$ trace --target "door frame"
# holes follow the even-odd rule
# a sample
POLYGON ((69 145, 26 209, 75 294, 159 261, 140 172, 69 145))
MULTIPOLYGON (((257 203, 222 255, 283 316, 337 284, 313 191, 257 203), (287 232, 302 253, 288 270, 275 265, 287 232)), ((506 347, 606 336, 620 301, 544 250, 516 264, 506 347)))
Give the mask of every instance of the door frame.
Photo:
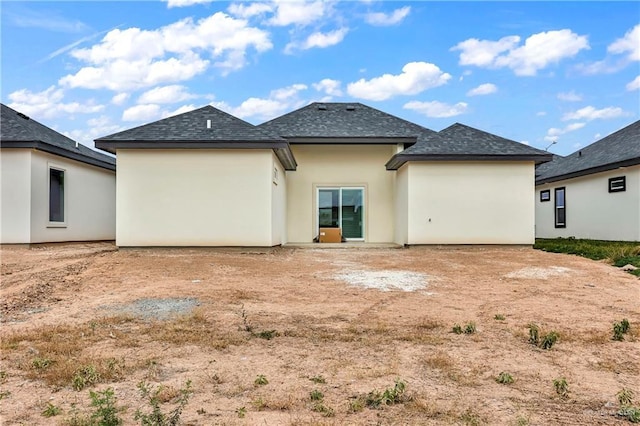
POLYGON ((366 205, 366 185, 314 185, 315 197, 315 204, 314 208, 315 212, 315 222, 314 226, 315 230, 315 235, 319 235, 319 221, 320 207, 319 196, 320 190, 339 190, 338 220, 339 226, 342 232, 342 189, 353 190, 361 190, 362 198, 362 207, 364 210, 362 216, 362 238, 344 238, 348 241, 355 241, 364 242, 366 235, 366 220, 368 209, 366 205))

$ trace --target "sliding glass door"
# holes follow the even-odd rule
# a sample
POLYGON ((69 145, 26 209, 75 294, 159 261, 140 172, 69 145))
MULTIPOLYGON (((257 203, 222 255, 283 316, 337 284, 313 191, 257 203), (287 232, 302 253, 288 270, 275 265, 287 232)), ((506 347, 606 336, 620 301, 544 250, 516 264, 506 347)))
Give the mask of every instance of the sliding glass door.
POLYGON ((337 188, 319 188, 317 193, 318 221, 319 228, 340 228, 344 238, 348 240, 364 240, 364 188, 352 187, 339 187, 337 188))

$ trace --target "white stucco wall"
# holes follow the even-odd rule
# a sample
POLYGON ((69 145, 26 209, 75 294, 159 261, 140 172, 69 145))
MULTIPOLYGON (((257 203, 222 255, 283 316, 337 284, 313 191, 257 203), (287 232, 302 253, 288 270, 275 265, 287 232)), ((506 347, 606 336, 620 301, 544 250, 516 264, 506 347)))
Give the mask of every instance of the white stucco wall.
POLYGON ((395 235, 394 242, 403 245, 407 244, 408 232, 408 193, 409 189, 408 176, 408 168, 406 165, 397 170, 396 174, 395 211, 395 235))
POLYGON ((360 186, 365 188, 365 242, 390 242, 394 240, 394 203, 395 173, 387 171, 384 165, 396 153, 396 145, 292 145, 292 151, 298 163, 297 172, 287 172, 287 208, 288 238, 291 243, 311 242, 317 234, 317 219, 316 192, 318 187, 360 186))
POLYGON ((541 238, 573 237, 586 239, 640 241, 640 166, 634 166, 537 186, 535 195, 536 217, 536 237, 541 238), (565 187, 566 207, 566 228, 555 228, 554 204, 554 188, 565 187), (626 176, 626 191, 608 193, 608 178, 626 176), (540 202, 540 191, 550 189, 550 202, 540 202))
POLYGON ((276 171, 277 175, 272 177, 271 181, 266 183, 270 185, 272 197, 271 223, 272 236, 271 243, 272 246, 284 244, 287 242, 287 227, 286 222, 287 218, 286 205, 286 176, 285 171, 276 156, 272 153, 272 169, 276 171))
POLYGON ((32 151, 31 160, 31 243, 52 242, 102 240, 113 240, 115 236, 116 216, 115 218, 116 184, 115 172, 39 151, 32 151), (49 170, 51 166, 65 170, 64 184, 65 198, 65 226, 61 227, 49 225, 49 170))
POLYGON ((408 195, 407 199, 408 225, 407 244, 534 244, 534 162, 484 162, 410 162, 403 166, 407 168, 408 178, 408 195))
POLYGON ((5 149, 0 150, 0 189, 1 193, 0 202, 0 243, 30 243, 30 197, 31 179, 30 168, 32 151, 28 149, 5 149))
POLYGON ((124 150, 117 150, 117 221, 116 244, 120 246, 271 246, 273 241, 272 224, 272 191, 273 155, 271 150, 124 150))

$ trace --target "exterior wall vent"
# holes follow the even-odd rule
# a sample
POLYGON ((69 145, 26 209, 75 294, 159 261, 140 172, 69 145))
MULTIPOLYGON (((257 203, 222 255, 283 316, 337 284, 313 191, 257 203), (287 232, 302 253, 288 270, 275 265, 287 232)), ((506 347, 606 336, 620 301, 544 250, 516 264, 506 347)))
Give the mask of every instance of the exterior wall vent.
POLYGON ((319 104, 318 106, 318 110, 327 110, 327 106, 323 104, 319 104))
POLYGON ((211 129, 211 120, 209 119, 207 119, 207 125, 206 123, 207 129, 211 129))
POLYGON ((353 111, 355 110, 355 106, 351 105, 347 106, 346 105, 346 110, 349 111, 353 111))

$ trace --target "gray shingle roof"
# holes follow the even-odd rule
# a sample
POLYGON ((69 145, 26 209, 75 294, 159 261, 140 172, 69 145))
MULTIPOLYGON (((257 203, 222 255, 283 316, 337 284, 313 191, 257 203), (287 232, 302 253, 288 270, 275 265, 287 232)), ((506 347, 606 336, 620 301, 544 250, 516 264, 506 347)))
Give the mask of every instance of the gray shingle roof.
POLYGON ((639 120, 586 147, 579 150, 565 157, 556 158, 551 162, 537 168, 536 173, 536 183, 541 184, 596 173, 621 167, 640 164, 640 120, 639 120))
POLYGON ((296 163, 287 141, 280 137, 211 106, 207 105, 198 109, 96 139, 96 146, 107 151, 115 153, 117 149, 130 148, 185 148, 208 149, 216 148, 253 149, 273 149, 285 168, 289 170, 295 170, 296 163))
POLYGON ((264 123, 257 127, 289 139, 294 143, 296 138, 339 138, 343 139, 356 138, 415 138, 421 134, 436 133, 431 130, 368 106, 358 103, 322 103, 316 102, 294 111, 264 123))
POLYGON ((394 170, 398 168, 408 161, 463 160, 514 160, 542 162, 551 160, 551 154, 524 144, 464 125, 457 123, 437 133, 420 136, 416 144, 397 154, 386 164, 387 169, 394 170))
POLYGON ((61 134, 31 118, 1 103, 0 135, 0 146, 4 148, 32 148, 111 170, 115 170, 115 158, 95 151, 61 134))

